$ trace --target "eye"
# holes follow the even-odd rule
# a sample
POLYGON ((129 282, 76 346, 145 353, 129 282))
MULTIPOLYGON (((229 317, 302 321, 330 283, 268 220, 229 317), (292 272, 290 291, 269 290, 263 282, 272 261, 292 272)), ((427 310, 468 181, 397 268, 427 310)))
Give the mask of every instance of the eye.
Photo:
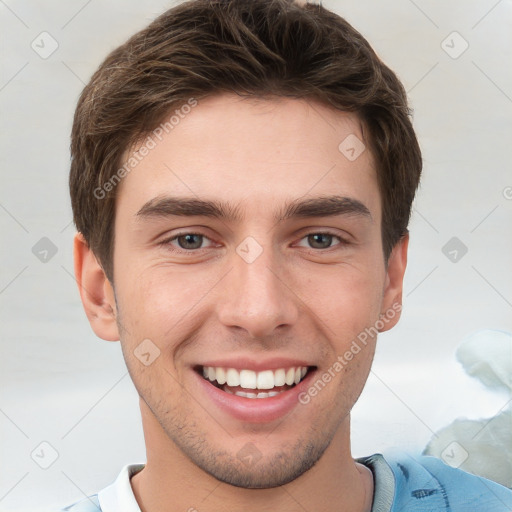
MULTIPOLYGON (((338 242, 334 245, 338 245, 344 242, 339 236, 329 233, 323 232, 318 233, 312 233, 304 237, 301 241, 305 240, 309 247, 316 249, 328 249, 333 247, 333 240, 338 242)), ((305 246, 301 243, 298 243, 299 246, 305 246)))
POLYGON ((197 233, 183 233, 173 236, 173 237, 163 241, 161 245, 170 245, 175 248, 182 249, 188 251, 200 249, 205 248, 202 244, 206 241, 210 243, 209 247, 214 243, 204 235, 197 233))

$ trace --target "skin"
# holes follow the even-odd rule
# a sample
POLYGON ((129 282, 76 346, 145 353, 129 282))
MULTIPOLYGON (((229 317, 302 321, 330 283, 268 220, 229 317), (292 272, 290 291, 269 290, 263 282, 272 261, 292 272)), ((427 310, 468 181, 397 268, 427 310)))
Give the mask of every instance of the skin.
MULTIPOLYGON (((259 99, 223 94, 203 99, 120 183, 116 206, 114 263, 114 284, 110 283, 80 234, 75 237, 75 271, 84 307, 95 334, 106 340, 121 340, 125 361, 139 394, 148 463, 130 482, 143 512, 198 510, 362 511, 371 509, 373 486, 371 472, 353 460, 350 451, 350 411, 362 391, 371 366, 376 338, 370 338, 366 346, 306 405, 299 404, 282 419, 260 423, 240 421, 217 407, 201 389, 193 366, 220 357, 244 356, 253 359, 281 356, 309 361, 321 377, 350 346, 355 338, 401 301, 407 254, 407 236, 396 245, 386 265, 381 242, 381 201, 374 162, 369 148, 352 162, 337 148, 350 133, 365 141, 357 115, 343 112, 309 101, 283 98, 259 99), (137 216, 145 203, 164 195, 229 202, 239 214, 238 220, 203 216, 137 216), (336 195, 362 202, 370 213, 274 220, 288 202, 336 195), (133 352, 147 338, 161 351, 159 357, 146 367, 133 352), (255 238, 263 252, 249 264, 235 250, 246 237, 255 238), (236 454, 251 442, 262 456, 253 464, 244 464, 236 454), (192 238, 200 249, 180 248, 179 239, 167 240, 184 232, 200 234, 206 238, 192 238), (334 237, 307 237, 328 231, 334 237)), ((392 328, 400 318, 398 312, 380 331, 392 328)))

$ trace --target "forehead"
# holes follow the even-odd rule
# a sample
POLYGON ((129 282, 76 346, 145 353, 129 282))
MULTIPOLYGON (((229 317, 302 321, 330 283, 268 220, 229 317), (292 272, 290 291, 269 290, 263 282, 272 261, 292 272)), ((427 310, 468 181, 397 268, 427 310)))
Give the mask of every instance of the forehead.
POLYGON ((336 110, 313 101, 284 98, 260 99, 252 97, 245 98, 232 94, 223 94, 200 100, 191 108, 175 107, 163 124, 124 154, 124 162, 136 163, 119 185, 116 210, 127 208, 134 214, 144 204, 154 198, 165 195, 214 199, 232 204, 242 215, 246 209, 265 214, 271 204, 303 198, 331 195, 337 195, 354 198, 366 205, 376 219, 380 210, 380 200, 372 156, 365 142, 361 123, 356 114, 336 110))

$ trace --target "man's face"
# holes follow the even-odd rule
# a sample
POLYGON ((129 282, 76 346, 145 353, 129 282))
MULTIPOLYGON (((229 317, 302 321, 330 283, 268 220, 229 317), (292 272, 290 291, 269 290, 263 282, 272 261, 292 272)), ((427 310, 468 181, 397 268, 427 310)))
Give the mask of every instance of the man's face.
POLYGON ((234 95, 218 95, 202 101, 169 132, 119 185, 115 225, 114 280, 117 322, 126 363, 140 396, 143 414, 159 441, 162 458, 177 452, 218 479, 242 487, 274 487, 294 479, 315 464, 332 442, 347 434, 349 413, 368 377, 376 339, 370 337, 350 361, 332 368, 361 332, 374 325, 396 298, 389 289, 389 270, 385 267, 381 239, 381 204, 374 165, 368 148, 354 159, 354 137, 364 140, 356 115, 336 111, 312 102, 288 99, 244 100, 234 95), (330 370, 331 380, 312 395, 307 391, 330 370))

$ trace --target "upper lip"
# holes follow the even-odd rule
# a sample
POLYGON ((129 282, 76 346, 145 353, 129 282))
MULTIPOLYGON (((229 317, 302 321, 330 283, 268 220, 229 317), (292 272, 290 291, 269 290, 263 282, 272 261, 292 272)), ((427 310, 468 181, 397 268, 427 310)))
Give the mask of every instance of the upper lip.
POLYGON ((300 367, 308 367, 313 366, 311 363, 300 359, 285 357, 278 357, 264 360, 244 357, 239 357, 237 358, 230 358, 210 360, 200 363, 196 366, 205 367, 212 367, 231 368, 239 370, 249 369, 258 372, 268 370, 275 370, 283 368, 300 367))

